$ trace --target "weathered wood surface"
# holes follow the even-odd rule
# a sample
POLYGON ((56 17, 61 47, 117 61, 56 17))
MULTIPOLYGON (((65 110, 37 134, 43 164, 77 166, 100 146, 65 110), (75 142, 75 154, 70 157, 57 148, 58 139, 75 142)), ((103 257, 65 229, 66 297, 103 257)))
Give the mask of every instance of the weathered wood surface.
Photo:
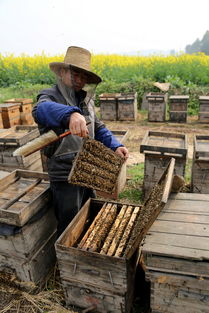
MULTIPOLYGON (((171 156, 153 155, 154 154, 145 153, 145 157, 144 176, 143 186, 144 198, 146 199, 150 191, 160 178, 169 163, 171 159, 171 156)), ((175 163, 174 174, 184 177, 185 173, 186 163, 186 158, 178 157, 174 156, 175 160, 175 163)))
POLYGON ((5 236, 0 234, 0 254, 13 258, 31 258, 34 254, 42 245, 42 244, 56 229, 57 222, 54 214, 52 206, 49 206, 41 217, 33 222, 27 223, 19 229, 18 233, 11 235, 5 236))
POLYGON ((114 313, 120 313, 124 312, 129 313, 131 310, 133 295, 133 288, 131 288, 130 293, 124 294, 125 295, 118 294, 108 290, 86 283, 80 283, 76 281, 63 280, 62 283, 64 291, 67 306, 71 306, 74 305, 91 311, 95 310, 99 313, 107 313, 105 312, 114 313))
POLYGON ((47 174, 35 172, 17 170, 5 177, 0 180, 0 198, 1 202, 0 213, 0 222, 1 222, 13 225, 22 226, 29 220, 31 216, 38 212, 40 208, 48 203, 50 199, 50 191, 48 182, 43 181, 48 178, 47 174), (40 179, 41 183, 33 187, 25 196, 25 194, 13 204, 10 203, 11 199, 17 197, 17 194, 24 192, 25 188, 29 188, 35 183, 36 179, 40 179), (7 203, 11 204, 8 208, 4 208, 7 203))
MULTIPOLYGON (((186 200, 182 199, 170 199, 162 212, 154 223, 145 239, 145 243, 142 250, 146 260, 146 266, 158 269, 160 265, 162 271, 165 266, 162 260, 167 258, 167 269, 173 270, 179 272, 183 271, 190 272, 196 275, 200 269, 199 263, 204 269, 205 275, 209 276, 209 226, 209 203, 204 194, 201 202, 200 195, 197 195, 199 200, 188 200, 190 194, 185 195, 186 200), (153 256, 155 256, 155 261, 158 257, 159 262, 155 265, 153 261, 153 256), (185 263, 186 260, 190 261, 185 263)), ((194 193, 192 197, 196 197, 194 193)))
POLYGON ((193 159, 192 167, 191 184, 191 189, 193 192, 200 193, 208 194, 209 192, 209 159, 204 160, 203 161, 201 157, 200 159, 193 159))
MULTIPOLYGON (((90 219, 90 214, 95 211, 95 213, 99 211, 104 203, 104 201, 91 199, 86 202, 86 203, 56 242, 56 252, 60 271, 61 279, 64 281, 76 281, 82 284, 89 284, 107 290, 121 294, 127 293, 131 292, 128 289, 129 284, 133 284, 133 278, 135 271, 137 261, 135 255, 129 260, 122 258, 118 258, 80 249, 73 247, 79 238, 82 238, 82 233, 85 233, 87 225, 86 224, 87 219, 90 219)), ((118 207, 121 208, 123 204, 117 203, 118 207)))
POLYGON ((15 144, 19 146, 26 144, 27 142, 32 140, 38 137, 40 134, 38 129, 37 126, 18 125, 7 129, 0 133, 0 143, 3 143, 7 145, 15 144))
POLYGON ((23 281, 39 283, 44 281, 47 275, 54 265, 56 260, 56 257, 54 245, 56 238, 56 230, 47 238, 42 243, 42 244, 34 254, 28 258, 23 258, 11 256, 0 254, 0 271, 7 272, 9 273, 14 272, 19 280, 23 281))
POLYGON ((118 96, 117 99, 118 116, 118 120, 122 121, 127 120, 136 120, 137 116, 137 93, 123 93, 118 96))
POLYGON ((182 155, 182 156, 186 156, 187 152, 187 136, 184 134, 172 133, 153 131, 147 131, 147 132, 144 137, 140 146, 140 151, 141 153, 146 152, 153 152, 151 151, 157 152, 162 154, 166 153, 182 155))
POLYGON ((170 117, 170 121, 172 122, 185 123, 187 122, 187 112, 183 111, 170 111, 169 113, 170 117))
POLYGON ((116 93, 111 94, 105 93, 107 94, 102 94, 99 96, 100 106, 100 111, 101 119, 104 120, 117 120, 117 95, 116 93))
POLYGON ((151 280, 151 302, 152 312, 171 312, 173 313, 182 312, 182 310, 187 313, 201 313, 208 312, 209 300, 209 279, 201 279, 201 277, 192 277, 180 275, 175 275, 164 273, 150 271, 147 276, 147 279, 151 280))
POLYGON ((199 117, 198 121, 201 123, 208 123, 209 121, 209 112, 199 112, 199 117))
POLYGON ((117 141, 118 139, 120 143, 124 143, 127 139, 128 138, 129 130, 111 130, 110 128, 110 130, 112 133, 117 139, 117 141))
POLYGON ((204 158, 208 158, 209 156, 209 136, 205 135, 194 135, 194 157, 195 159, 203 157, 204 158))

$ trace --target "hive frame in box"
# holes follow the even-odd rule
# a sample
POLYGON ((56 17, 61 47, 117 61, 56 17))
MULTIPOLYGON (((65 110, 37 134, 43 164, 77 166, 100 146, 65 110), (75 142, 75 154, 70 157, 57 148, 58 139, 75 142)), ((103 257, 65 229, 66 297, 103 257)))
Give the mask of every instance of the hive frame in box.
MULTIPOLYGON (((137 237, 134 243, 134 247, 130 252, 128 257, 114 257, 95 252, 87 251, 74 247, 75 243, 79 240, 86 231, 91 223, 92 215, 96 215, 95 211, 99 211, 105 201, 93 199, 89 199, 84 205, 62 234, 58 239, 55 245, 62 285, 65 293, 65 298, 67 305, 74 305, 89 309, 93 307, 99 312, 110 312, 119 313, 124 312, 128 313, 131 309, 133 294, 133 288, 135 273, 140 251, 137 246, 141 241, 146 232, 137 237)), ((166 203, 171 187, 175 160, 172 159, 167 169, 162 176, 158 183, 165 182, 165 186, 162 199, 162 203, 166 203)), ((149 226, 153 223, 153 219, 159 214, 161 207, 152 217, 152 219, 147 226, 149 226)), ((117 205, 122 207, 124 205, 118 202, 117 205)), ((147 205, 148 201, 144 204, 147 205)))

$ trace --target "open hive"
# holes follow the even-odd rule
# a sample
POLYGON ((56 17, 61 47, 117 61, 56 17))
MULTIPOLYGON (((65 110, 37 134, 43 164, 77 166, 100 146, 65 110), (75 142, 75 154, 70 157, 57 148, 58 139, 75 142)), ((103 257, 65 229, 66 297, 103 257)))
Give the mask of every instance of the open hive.
POLYGON ((83 140, 83 143, 80 151, 77 155, 74 161, 73 166, 68 179, 69 183, 91 188, 109 193, 113 193, 116 187, 116 183, 122 166, 125 160, 115 153, 110 149, 106 147, 101 143, 93 139, 88 138, 83 140))
POLYGON ((38 170, 42 171, 42 167, 41 158, 40 152, 38 151, 31 155, 26 157, 20 156, 13 156, 13 152, 19 147, 24 145, 28 142, 36 138, 40 135, 37 126, 21 125, 17 125, 8 129, 3 129, 0 133, 0 169, 10 171, 17 169, 17 168, 33 170, 38 170))
POLYGON ((74 305, 93 310, 93 307, 98 312, 130 312, 133 298, 135 273, 138 261, 139 253, 139 246, 149 228, 152 224, 164 205, 169 194, 172 180, 175 160, 174 158, 151 193, 149 198, 142 207, 133 205, 114 202, 105 202, 101 200, 93 199, 89 199, 84 205, 57 241, 56 244, 56 252, 60 271, 61 281, 64 291, 67 305, 74 305))

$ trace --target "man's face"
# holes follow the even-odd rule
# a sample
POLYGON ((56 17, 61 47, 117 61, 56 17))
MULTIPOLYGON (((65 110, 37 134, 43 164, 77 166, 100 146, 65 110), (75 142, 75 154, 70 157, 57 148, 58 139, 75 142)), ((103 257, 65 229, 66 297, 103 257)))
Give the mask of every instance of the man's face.
POLYGON ((85 73, 75 71, 75 70, 66 69, 62 69, 60 75, 61 75, 62 81, 66 86, 71 87, 75 89, 75 91, 78 91, 82 89, 85 85, 87 81, 87 75, 83 74, 85 73))

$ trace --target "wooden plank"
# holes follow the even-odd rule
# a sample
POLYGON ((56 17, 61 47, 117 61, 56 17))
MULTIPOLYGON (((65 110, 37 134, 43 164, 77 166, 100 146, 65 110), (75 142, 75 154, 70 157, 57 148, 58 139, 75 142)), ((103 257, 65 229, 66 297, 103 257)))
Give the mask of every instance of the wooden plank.
POLYGON ((209 225, 209 211, 207 215, 199 214, 188 214, 176 212, 168 211, 170 212, 161 212, 159 216, 158 215, 158 220, 163 221, 183 222, 191 223, 196 224, 194 223, 203 224, 209 225))
POLYGON ((208 208, 208 202, 206 201, 201 201, 183 200, 169 200, 168 204, 166 205, 165 210, 171 211, 173 210, 177 212, 177 211, 186 212, 193 212, 191 213, 197 212, 208 213, 209 209, 208 208))
POLYGON ((166 256, 168 256, 174 258, 179 258, 193 260, 201 260, 201 261, 205 260, 209 260, 209 251, 205 250, 198 250, 189 248, 181 247, 177 247, 166 245, 154 243, 147 243, 143 246, 143 250, 142 250, 144 254, 149 254, 149 253, 157 255, 166 256))
POLYGON ((156 220, 151 229, 151 231, 156 232, 162 232, 178 234, 186 235, 190 235, 204 237, 209 237, 209 229, 206 225, 202 224, 195 223, 195 224, 183 222, 164 221, 156 220))
POLYGON ((191 235, 187 235, 168 233, 160 233, 154 232, 150 230, 145 239, 145 247, 147 243, 166 245, 164 246, 170 246, 186 248, 198 250, 206 250, 207 252, 209 245, 209 238, 207 237, 196 237, 191 235))
MULTIPOLYGON (((183 200, 187 200, 191 201, 189 203, 185 202, 186 205, 190 205, 188 204, 195 201, 206 201, 208 202, 209 200, 209 195, 205 194, 191 193, 171 193, 170 198, 170 199, 183 200)), ((202 206, 202 202, 201 203, 202 206)))

